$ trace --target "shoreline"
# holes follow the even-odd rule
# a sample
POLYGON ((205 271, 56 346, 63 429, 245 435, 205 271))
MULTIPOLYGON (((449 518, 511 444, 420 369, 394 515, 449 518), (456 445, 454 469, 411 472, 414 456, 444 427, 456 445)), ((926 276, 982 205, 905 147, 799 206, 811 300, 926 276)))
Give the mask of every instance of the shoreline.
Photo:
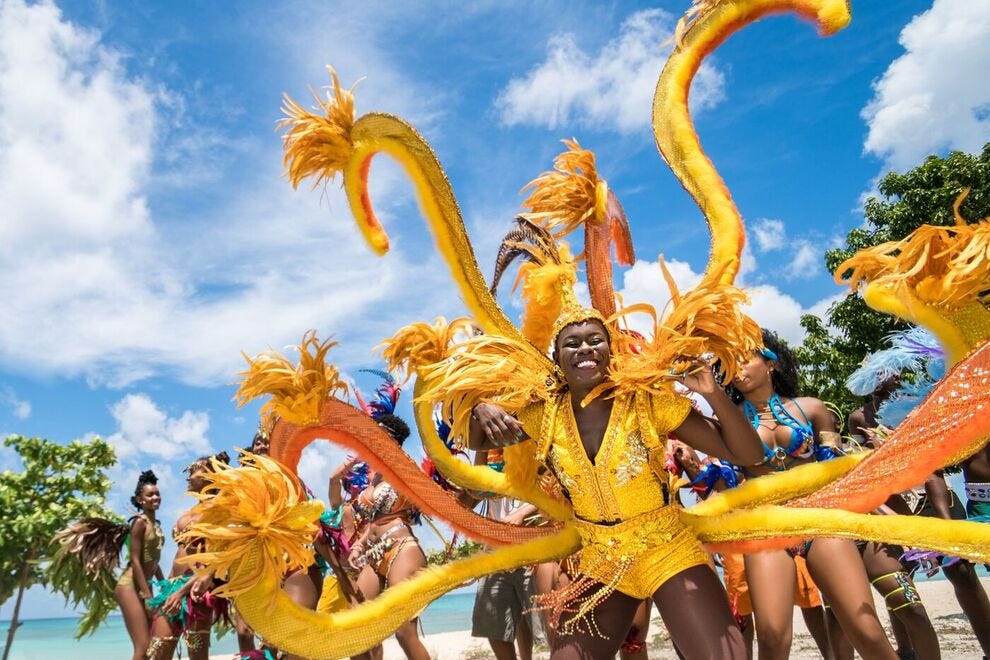
MULTIPOLYGON (((954 660, 981 660, 983 655, 970 627, 955 598, 953 588, 947 579, 920 581, 917 586, 940 640, 942 657, 954 660)), ((485 639, 472 638, 469 630, 427 634, 423 641, 434 660, 482 660, 494 657, 485 639)), ((799 660, 810 660, 821 656, 805 626, 799 610, 794 608, 794 635, 790 657, 799 660)), ((657 660, 677 658, 654 609, 648 647, 649 657, 657 660)), ((384 660, 403 660, 405 656, 393 636, 384 643, 384 660)), ((889 638, 893 639, 890 629, 888 614, 879 595, 874 590, 874 601, 889 638)), ((534 649, 533 660, 544 660, 550 655, 545 647, 534 649)), ((980 577, 983 587, 990 592, 990 577, 980 577)), ((230 660, 231 655, 212 655, 210 660, 230 660)))

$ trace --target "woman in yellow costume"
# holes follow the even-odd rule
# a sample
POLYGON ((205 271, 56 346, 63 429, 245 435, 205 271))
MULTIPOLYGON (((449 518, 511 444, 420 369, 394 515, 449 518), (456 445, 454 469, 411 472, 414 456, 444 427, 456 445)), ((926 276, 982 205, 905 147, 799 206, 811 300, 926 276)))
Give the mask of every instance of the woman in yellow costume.
MULTIPOLYGON (((718 425, 693 410, 688 400, 662 388, 654 394, 608 388, 612 354, 610 333, 601 314, 592 308, 568 307, 557 323, 553 334, 554 360, 562 375, 559 392, 546 400, 514 409, 518 419, 499 404, 480 402, 471 406, 470 442, 473 449, 503 447, 526 441, 557 477, 572 503, 583 546, 578 558, 578 576, 568 587, 541 600, 559 617, 574 608, 574 617, 563 621, 551 641, 552 658, 610 657, 619 650, 642 598, 653 597, 675 644, 688 657, 745 657, 742 636, 729 607, 723 589, 696 537, 680 522, 669 485, 655 461, 664 455, 666 433, 673 431, 686 443, 707 453, 737 462, 752 463, 759 459, 759 444, 755 433, 716 382, 708 367, 680 378, 683 384, 705 397, 722 421, 718 425), (581 405, 596 388, 603 394, 581 405)), ((470 347, 461 345, 448 373, 450 381, 466 378, 471 369, 470 347)), ((501 381, 505 373, 491 374, 501 381)))

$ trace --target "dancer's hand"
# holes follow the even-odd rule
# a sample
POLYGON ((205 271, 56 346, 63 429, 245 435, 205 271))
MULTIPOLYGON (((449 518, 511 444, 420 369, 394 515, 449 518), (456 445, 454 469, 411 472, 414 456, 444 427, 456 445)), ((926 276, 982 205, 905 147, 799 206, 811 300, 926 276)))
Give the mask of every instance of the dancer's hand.
POLYGON ((186 594, 185 590, 181 590, 170 595, 163 604, 161 609, 162 613, 168 616, 179 614, 182 604, 182 602, 186 594))
POLYGON ((499 406, 486 403, 479 403, 472 408, 471 425, 480 430, 484 439, 491 445, 495 447, 503 447, 513 445, 528 439, 527 435, 521 422, 499 406))
POLYGON ((706 397, 721 389, 716 380, 709 361, 704 359, 698 358, 690 361, 690 366, 682 374, 672 374, 675 379, 690 390, 706 397))
POLYGON ((671 440, 671 447, 673 456, 675 460, 685 471, 692 478, 701 472, 701 460, 697 453, 689 446, 679 440, 671 440))
POLYGON ((192 581, 192 585, 190 591, 190 596, 194 602, 199 602, 213 586, 213 580, 211 575, 204 575, 196 578, 192 581))
POLYGON ((340 478, 352 469, 359 459, 356 455, 347 455, 344 462, 340 464, 332 474, 330 478, 340 478))
POLYGON ((361 543, 357 543, 352 546, 347 558, 348 565, 356 571, 361 571, 366 563, 366 559, 364 555, 364 548, 361 543))

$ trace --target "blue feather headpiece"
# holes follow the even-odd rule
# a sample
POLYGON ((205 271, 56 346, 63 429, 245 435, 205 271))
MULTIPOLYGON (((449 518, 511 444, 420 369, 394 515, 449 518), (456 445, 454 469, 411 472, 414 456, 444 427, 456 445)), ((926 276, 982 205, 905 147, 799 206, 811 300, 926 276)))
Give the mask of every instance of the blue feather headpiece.
POLYGON ((365 402, 360 395, 360 393, 356 393, 357 397, 362 409, 371 417, 376 420, 385 415, 394 415, 401 391, 399 386, 392 375, 382 370, 370 369, 362 369, 358 371, 372 374, 381 377, 385 382, 375 390, 375 399, 365 402))
POLYGON ((892 377, 900 374, 904 371, 919 372, 931 360, 944 359, 944 352, 935 337, 924 328, 916 327, 906 331, 890 335, 887 339, 891 347, 876 352, 868 356, 860 368, 853 372, 846 381, 846 385, 851 393, 861 396, 867 396, 877 390, 881 385, 892 377))

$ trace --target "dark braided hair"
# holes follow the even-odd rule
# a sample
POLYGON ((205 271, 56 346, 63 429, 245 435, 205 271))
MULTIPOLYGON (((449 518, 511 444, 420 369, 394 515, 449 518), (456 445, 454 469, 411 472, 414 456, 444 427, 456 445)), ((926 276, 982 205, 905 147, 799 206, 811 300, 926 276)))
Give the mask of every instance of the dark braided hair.
MULTIPOLYGON (((775 393, 786 398, 796 398, 799 393, 799 379, 796 358, 787 343, 771 330, 763 329, 762 335, 764 346, 776 354, 776 366, 771 372, 772 385, 775 393)), ((764 359, 768 359, 765 355, 764 359)))
POLYGON ((158 480, 158 479, 152 470, 146 470, 141 473, 138 478, 137 484, 135 488, 134 494, 131 498, 131 502, 134 507, 140 510, 144 508, 139 504, 138 499, 142 494, 145 487, 149 485, 156 485, 158 480))
POLYGON ((405 440, 410 434, 410 429, 407 423, 398 416, 391 414, 373 415, 374 420, 389 433, 394 440, 401 446, 405 440))

